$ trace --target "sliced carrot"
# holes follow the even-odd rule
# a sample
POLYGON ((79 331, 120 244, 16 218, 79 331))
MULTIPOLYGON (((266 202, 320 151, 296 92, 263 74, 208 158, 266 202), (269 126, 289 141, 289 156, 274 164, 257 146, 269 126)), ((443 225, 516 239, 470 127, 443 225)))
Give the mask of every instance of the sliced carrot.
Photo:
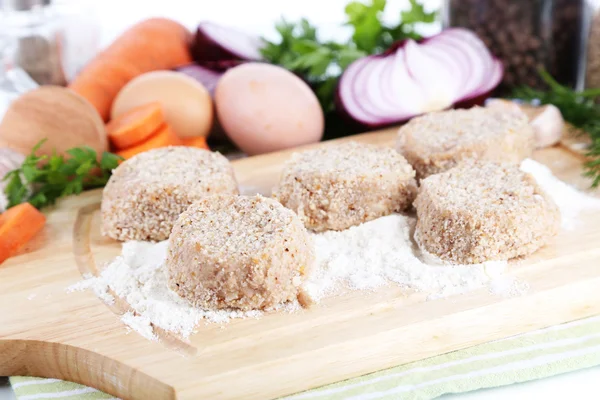
POLYGON ((164 123, 164 116, 161 105, 157 102, 153 102, 132 109, 109 123, 106 128, 110 141, 117 150, 128 148, 140 143, 147 139, 159 129, 164 123))
POLYGON ((144 141, 136 145, 117 152, 117 154, 126 159, 128 159, 136 155, 153 149, 170 146, 177 146, 182 145, 181 139, 177 136, 169 126, 165 124, 154 134, 144 141))
POLYGON ((0 215, 0 264, 13 255, 38 233, 43 227, 47 218, 29 203, 23 203, 9 209, 0 215))
POLYGON ((183 138, 182 141, 184 146, 200 148, 201 149, 205 149, 209 150, 209 148, 206 141, 206 138, 202 136, 198 136, 200 137, 183 138))

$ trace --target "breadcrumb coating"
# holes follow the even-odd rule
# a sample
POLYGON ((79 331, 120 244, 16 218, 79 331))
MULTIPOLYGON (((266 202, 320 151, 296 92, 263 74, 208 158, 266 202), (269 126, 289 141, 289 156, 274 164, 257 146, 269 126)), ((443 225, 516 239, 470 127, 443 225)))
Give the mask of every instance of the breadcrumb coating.
POLYGON ((429 113, 413 119, 399 129, 396 148, 415 169, 419 180, 431 175, 449 170, 462 162, 478 160, 501 162, 518 163, 531 155, 535 147, 534 131, 523 113, 518 114, 492 108, 475 107, 467 110, 461 109, 429 113))
POLYGON ((506 260, 530 254, 547 244, 551 238, 558 233, 560 226, 560 212, 556 204, 538 185, 532 176, 520 170, 517 165, 485 162, 479 161, 465 164, 443 173, 434 175, 422 180, 418 195, 414 203, 417 212, 416 239, 424 249, 444 260, 461 264, 479 263, 492 260, 506 260))
POLYGON ((157 149, 142 153, 122 163, 113 173, 104 189, 101 208, 102 214, 102 234, 121 241, 132 240, 161 241, 168 238, 174 223, 182 212, 193 202, 207 195, 223 193, 234 194, 239 193, 233 170, 228 160, 221 154, 200 149, 176 146, 157 149))
POLYGON ((274 200, 259 195, 252 197, 244 196, 221 195, 206 197, 190 206, 179 218, 170 237, 166 266, 170 288, 194 305, 207 309, 234 308, 244 310, 269 308, 296 298, 303 299, 301 285, 305 274, 309 273, 314 263, 314 248, 311 237, 297 215, 274 200))
POLYGON ((295 153, 285 165, 278 187, 274 190, 273 197, 298 214, 307 228, 315 231, 336 230, 343 230, 376 218, 404 210, 410 206, 416 194, 415 172, 405 159, 393 149, 379 146, 362 144, 355 142, 347 142, 342 144, 333 144, 318 149, 295 153))

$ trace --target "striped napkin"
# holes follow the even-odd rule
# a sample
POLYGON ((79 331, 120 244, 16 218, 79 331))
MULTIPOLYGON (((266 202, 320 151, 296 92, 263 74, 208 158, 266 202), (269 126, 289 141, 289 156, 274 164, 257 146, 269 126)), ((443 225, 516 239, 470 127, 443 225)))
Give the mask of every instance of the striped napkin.
MULTIPOLYGON (((333 400, 340 399, 351 400, 388 399, 421 400, 433 399, 444 394, 465 392, 485 388, 495 387, 547 377, 593 366, 600 365, 600 316, 596 316, 469 348, 392 368, 286 397, 285 400, 309 399, 314 400, 333 400)), ((13 376, 10 380, 18 400, 64 399, 69 400, 112 399, 113 397, 88 387, 55 379, 47 379, 13 376)))

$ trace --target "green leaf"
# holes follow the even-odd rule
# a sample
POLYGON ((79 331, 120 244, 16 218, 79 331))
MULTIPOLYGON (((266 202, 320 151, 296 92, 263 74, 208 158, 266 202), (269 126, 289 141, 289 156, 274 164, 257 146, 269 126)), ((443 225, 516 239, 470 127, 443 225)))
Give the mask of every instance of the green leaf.
POLYGON ((265 40, 260 52, 265 60, 288 69, 302 76, 313 88, 325 112, 334 110, 333 100, 336 84, 342 72, 354 61, 364 56, 383 52, 396 41, 408 38, 420 39, 415 30, 415 24, 432 22, 435 18, 435 13, 427 13, 419 2, 410 0, 410 9, 399 15, 405 19, 388 26, 381 19, 386 6, 386 0, 350 1, 345 8, 347 20, 344 24, 352 29, 352 40, 344 42, 323 41, 319 39, 319 30, 306 19, 292 22, 282 19, 275 24, 279 36, 278 40, 272 41, 265 40))
POLYGON ((15 170, 6 175, 9 179, 4 191, 7 197, 8 203, 8 208, 12 207, 21 203, 27 200, 27 189, 22 181, 19 170, 15 170))
POLYGON ((348 24, 354 28, 354 33, 352 36, 353 41, 358 49, 372 54, 376 51, 377 39, 383 30, 383 26, 380 18, 380 14, 385 8, 386 0, 371 0, 371 5, 366 5, 356 1, 347 5, 345 11, 349 19, 348 24))
POLYGON ((94 166, 94 160, 87 160, 78 167, 75 172, 77 176, 86 176, 94 166))
POLYGON ((30 204, 37 208, 41 208, 47 205, 52 204, 53 204, 53 202, 49 200, 43 192, 39 192, 35 194, 28 200, 30 204))
POLYGON ((44 171, 40 171, 35 165, 32 165, 26 164, 22 166, 22 171, 23 175, 28 182, 36 182, 39 177, 43 175, 44 175, 44 171))
POLYGON ((291 50, 297 53, 301 54, 305 54, 313 52, 318 50, 321 45, 315 41, 310 39, 301 39, 295 41, 291 46, 291 50))
POLYGON ((435 21, 436 17, 436 12, 426 12, 423 5, 419 3, 415 0, 410 0, 411 9, 401 12, 401 22, 404 24, 427 23, 431 23, 435 21))
POLYGON ((80 147, 82 148, 74 148, 67 150, 67 154, 69 154, 75 161, 80 162, 84 161, 88 159, 88 155, 84 148, 80 147))
POLYGON ((48 139, 46 138, 38 142, 32 149, 30 154, 32 155, 30 156, 35 156, 35 152, 36 154, 39 150, 48 139))
POLYGON ((339 63, 340 67, 344 70, 353 62, 360 58, 365 57, 367 54, 363 51, 356 49, 350 48, 346 48, 341 50, 339 54, 339 63))
POLYGON ((64 160, 61 156, 55 155, 54 155, 50 157, 48 161, 48 165, 49 169, 55 171, 59 170, 61 165, 63 164, 64 160))
POLYGON ((104 152, 101 159, 100 166, 102 170, 109 171, 109 172, 118 167, 120 161, 125 160, 121 157, 115 154, 107 152, 104 152))

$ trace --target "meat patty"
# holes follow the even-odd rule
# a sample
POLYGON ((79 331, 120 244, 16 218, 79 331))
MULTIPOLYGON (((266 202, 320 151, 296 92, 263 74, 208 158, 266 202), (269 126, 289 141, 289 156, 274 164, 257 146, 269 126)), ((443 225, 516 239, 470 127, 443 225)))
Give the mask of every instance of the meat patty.
POLYGON ((410 206, 416 193, 415 172, 405 159, 393 149, 379 146, 349 142, 341 144, 332 144, 326 147, 294 154, 292 158, 285 164, 279 185, 272 195, 284 205, 297 213, 307 228, 315 231, 336 230, 343 230, 379 217, 403 210, 410 206))
POLYGON ((101 208, 102 214, 102 234, 117 240, 138 240, 161 241, 167 239, 175 222, 179 216, 191 203, 208 195, 223 193, 232 194, 239 193, 233 170, 228 160, 219 153, 188 147, 166 147, 142 153, 122 163, 114 172, 104 189, 101 208))
POLYGON ((534 132, 525 115, 492 108, 475 107, 467 110, 460 109, 431 113, 415 118, 399 129, 396 148, 416 170, 418 179, 449 170, 464 161, 472 160, 518 163, 531 155, 535 147, 534 132))

